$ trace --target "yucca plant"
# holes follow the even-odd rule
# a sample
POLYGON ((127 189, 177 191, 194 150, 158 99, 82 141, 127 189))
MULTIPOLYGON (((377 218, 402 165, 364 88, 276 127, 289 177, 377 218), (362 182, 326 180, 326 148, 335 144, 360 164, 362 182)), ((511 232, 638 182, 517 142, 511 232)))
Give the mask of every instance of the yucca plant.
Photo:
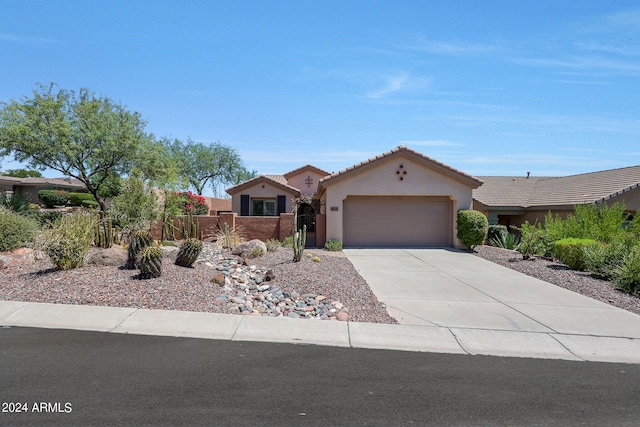
POLYGON ((130 240, 128 251, 128 259, 126 267, 129 269, 135 269, 138 257, 143 249, 152 245, 153 243, 153 238, 151 234, 148 230, 135 230, 131 235, 129 240, 130 240))
POLYGON ((139 264, 140 272, 140 277, 145 279, 161 277, 162 268, 162 250, 156 246, 147 246, 141 251, 139 264))
POLYGON ((177 265, 185 267, 190 267, 197 259, 202 250, 203 246, 202 242, 196 238, 185 239, 180 247, 175 263, 177 265))

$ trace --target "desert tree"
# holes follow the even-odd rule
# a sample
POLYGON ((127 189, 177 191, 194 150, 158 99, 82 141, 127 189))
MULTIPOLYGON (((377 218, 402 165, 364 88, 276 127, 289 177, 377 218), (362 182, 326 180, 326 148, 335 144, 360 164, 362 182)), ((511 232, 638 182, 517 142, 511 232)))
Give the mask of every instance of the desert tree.
POLYGON ((162 162, 163 146, 145 131, 145 122, 137 112, 130 112, 122 105, 106 97, 96 95, 84 87, 78 91, 60 89, 53 83, 47 86, 39 83, 32 96, 2 104, 0 111, 0 156, 13 155, 15 160, 26 163, 33 168, 43 170, 48 168, 60 172, 66 176, 78 179, 96 199, 103 211, 105 207, 103 187, 136 169, 145 177, 151 178, 161 169, 153 168, 162 162))

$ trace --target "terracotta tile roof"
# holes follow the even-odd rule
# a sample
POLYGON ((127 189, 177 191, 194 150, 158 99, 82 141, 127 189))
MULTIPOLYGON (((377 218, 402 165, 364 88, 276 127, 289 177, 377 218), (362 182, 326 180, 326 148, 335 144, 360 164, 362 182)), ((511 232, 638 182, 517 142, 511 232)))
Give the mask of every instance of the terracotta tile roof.
POLYGON ((267 182, 275 186, 296 194, 300 193, 299 189, 296 188, 287 184, 287 180, 281 175, 260 175, 253 178, 226 189, 226 192, 231 195, 258 184, 260 182, 267 182))
POLYGON ((284 174, 284 178, 288 180, 289 179, 293 176, 297 175, 303 171, 308 170, 310 170, 324 177, 325 176, 330 175, 330 173, 321 169, 310 164, 308 164, 291 171, 284 174))
POLYGON ((577 204, 601 202, 635 189, 640 188, 640 165, 622 168, 561 177, 532 177, 528 179, 524 177, 481 177, 486 184, 473 191, 473 198, 487 206, 514 206, 521 207, 544 206, 572 206, 577 204))
POLYGON ((427 164, 436 170, 472 185, 476 187, 482 185, 482 180, 451 167, 411 149, 401 145, 389 151, 337 172, 324 177, 319 180, 319 192, 321 187, 325 186, 329 181, 349 174, 357 170, 367 167, 392 156, 404 153, 421 161, 427 164))

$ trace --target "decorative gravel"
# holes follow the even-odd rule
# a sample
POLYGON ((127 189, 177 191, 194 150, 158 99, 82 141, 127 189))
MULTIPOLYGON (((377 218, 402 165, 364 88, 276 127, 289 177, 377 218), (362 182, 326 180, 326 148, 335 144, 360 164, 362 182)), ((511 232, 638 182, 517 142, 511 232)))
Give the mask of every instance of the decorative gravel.
MULTIPOLYGON (((36 259, 32 256, 9 256, 19 263, 0 270, 0 300, 92 305, 221 313, 227 313, 227 304, 219 298, 223 293, 222 288, 211 280, 219 272, 199 261, 191 268, 175 266, 171 258, 164 257, 161 278, 139 279, 138 270, 126 270, 121 267, 89 265, 68 271, 55 271, 47 259, 36 259)), ((397 323, 386 311, 385 306, 379 302, 365 281, 345 257, 321 250, 304 252, 319 256, 321 262, 316 262, 305 256, 299 263, 294 263, 292 249, 281 248, 260 257, 247 260, 248 264, 255 265, 262 270, 273 269, 276 278, 269 283, 279 287, 284 291, 302 294, 320 294, 342 303, 349 314, 349 321, 384 323, 397 323)), ((207 249, 210 253, 214 250, 208 245, 207 249)))
POLYGON ((640 298, 615 288, 610 282, 591 277, 589 273, 572 270, 567 266, 556 261, 537 257, 530 260, 523 260, 519 252, 488 246, 478 246, 474 251, 475 255, 520 272, 592 298, 640 315, 640 298))

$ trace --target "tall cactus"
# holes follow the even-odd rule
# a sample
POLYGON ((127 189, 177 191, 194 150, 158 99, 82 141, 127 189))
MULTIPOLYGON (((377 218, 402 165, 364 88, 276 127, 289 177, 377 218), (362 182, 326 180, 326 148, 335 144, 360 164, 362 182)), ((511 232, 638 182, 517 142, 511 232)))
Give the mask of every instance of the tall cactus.
POLYGON ((192 212, 190 210, 186 215, 182 217, 179 223, 179 231, 183 239, 196 238, 200 236, 199 221, 194 221, 192 212))
POLYGON ((147 279, 160 277, 162 269, 162 250, 156 246, 148 246, 143 249, 140 254, 140 260, 139 264, 140 272, 140 277, 147 279))
POLYGON ((224 231, 226 243, 226 247, 228 250, 232 250, 233 249, 232 247, 230 231, 229 225, 226 222, 224 225, 224 231))
POLYGON ((97 222, 96 229, 96 236, 95 243, 97 247, 104 248, 110 248, 114 243, 114 234, 115 230, 112 226, 112 222, 109 216, 104 217, 104 213, 100 212, 100 216, 97 222))
POLYGON ((135 269, 138 257, 143 249, 152 245, 153 243, 153 238, 151 234, 148 230, 136 230, 131 234, 130 241, 128 251, 128 259, 126 267, 129 269, 135 269))
POLYGON ((293 248, 294 256, 293 261, 298 262, 301 260, 305 246, 306 242, 306 229, 308 228, 304 224, 302 230, 295 231, 293 238, 293 248))
POLYGON ((191 238, 184 241, 180 247, 175 263, 177 265, 185 267, 190 267, 197 259, 202 250, 203 246, 202 242, 197 239, 191 238))

